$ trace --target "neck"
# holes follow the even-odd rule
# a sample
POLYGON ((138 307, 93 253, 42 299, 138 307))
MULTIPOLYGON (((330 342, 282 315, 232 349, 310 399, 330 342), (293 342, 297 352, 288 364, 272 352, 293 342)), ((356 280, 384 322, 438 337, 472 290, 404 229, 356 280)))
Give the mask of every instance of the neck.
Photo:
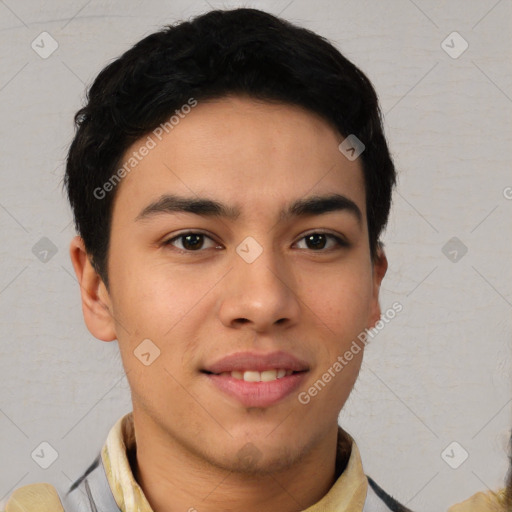
POLYGON ((142 489, 150 505, 154 512, 173 512, 177 511, 200 512, 214 512, 219 510, 253 512, 261 511, 298 512, 306 509, 321 499, 331 488, 337 477, 336 470, 344 470, 351 448, 345 447, 344 455, 345 460, 336 459, 337 434, 338 429, 336 424, 309 452, 296 463, 278 472, 262 475, 238 473, 217 467, 191 453, 177 442, 154 433, 136 429, 136 456, 132 459, 134 477, 142 489))

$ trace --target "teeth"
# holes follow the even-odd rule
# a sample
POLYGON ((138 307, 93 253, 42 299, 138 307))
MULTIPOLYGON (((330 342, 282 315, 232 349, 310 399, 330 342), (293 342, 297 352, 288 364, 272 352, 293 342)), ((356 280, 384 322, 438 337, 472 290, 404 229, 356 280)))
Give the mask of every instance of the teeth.
POLYGON ((260 380, 264 382, 272 381, 277 379, 277 370, 269 370, 261 372, 260 376, 261 376, 260 380))
POLYGON ((243 375, 243 380, 247 382, 257 382, 261 381, 261 376, 260 372, 254 371, 245 371, 243 375))
POLYGON ((292 374, 294 372, 291 370, 279 369, 273 369, 269 370, 266 370, 262 372, 248 370, 243 372, 239 371, 225 372, 220 375, 223 376, 230 376, 234 378, 239 380, 243 380, 247 382, 268 382, 276 380, 292 374))

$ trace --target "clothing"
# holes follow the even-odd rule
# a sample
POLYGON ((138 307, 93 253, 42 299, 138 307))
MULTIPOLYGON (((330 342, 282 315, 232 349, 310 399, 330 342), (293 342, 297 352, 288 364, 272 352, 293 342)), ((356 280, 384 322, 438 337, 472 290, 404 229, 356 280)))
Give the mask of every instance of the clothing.
MULTIPOLYGON (((5 512, 153 512, 141 488, 135 480, 131 469, 136 451, 133 416, 132 411, 119 419, 109 432, 106 442, 94 461, 79 479, 73 483, 67 492, 59 492, 50 484, 33 484, 19 488, 12 494, 6 506, 5 512)), ((411 512, 385 492, 369 477, 364 474, 359 451, 355 442, 349 434, 339 427, 338 431, 337 462, 336 469, 338 477, 335 483, 323 498, 303 512, 411 512)))
POLYGON ((447 512, 510 512, 512 509, 506 507, 506 494, 505 487, 496 493, 491 491, 483 492, 479 492, 463 502, 452 506, 447 512))

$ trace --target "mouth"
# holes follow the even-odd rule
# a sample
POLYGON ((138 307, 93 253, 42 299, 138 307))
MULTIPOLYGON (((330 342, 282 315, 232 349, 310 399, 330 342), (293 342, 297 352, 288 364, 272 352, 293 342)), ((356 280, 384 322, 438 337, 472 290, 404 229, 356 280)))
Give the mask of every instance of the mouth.
POLYGON ((269 382, 289 376, 296 373, 303 373, 288 369, 280 368, 278 369, 270 369, 262 371, 254 370, 236 370, 229 372, 228 371, 216 374, 212 372, 204 371, 205 374, 216 375, 223 377, 231 377, 237 380, 242 380, 246 382, 269 382))
POLYGON ((264 408, 274 405, 283 400, 293 392, 305 379, 310 369, 307 363, 290 354, 282 352, 276 352, 268 354, 245 353, 235 353, 209 365, 201 371, 216 390, 220 391, 243 406, 264 408))

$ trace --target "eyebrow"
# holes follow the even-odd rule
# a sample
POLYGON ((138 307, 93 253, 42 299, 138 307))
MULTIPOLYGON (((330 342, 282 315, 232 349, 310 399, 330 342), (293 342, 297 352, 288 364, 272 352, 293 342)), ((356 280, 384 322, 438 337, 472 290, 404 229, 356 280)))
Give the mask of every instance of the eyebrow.
MULTIPOLYGON (((218 217, 235 220, 240 216, 241 212, 239 208, 226 205, 213 199, 196 197, 186 197, 170 194, 165 194, 155 201, 146 206, 135 218, 136 223, 161 214, 169 214, 179 212, 191 213, 207 217, 218 217)), ((363 218, 361 210, 354 201, 340 194, 330 194, 313 196, 299 199, 293 202, 285 209, 280 212, 279 217, 280 222, 295 217, 300 217, 314 215, 319 215, 335 211, 345 211, 355 216, 360 226, 363 218)))

